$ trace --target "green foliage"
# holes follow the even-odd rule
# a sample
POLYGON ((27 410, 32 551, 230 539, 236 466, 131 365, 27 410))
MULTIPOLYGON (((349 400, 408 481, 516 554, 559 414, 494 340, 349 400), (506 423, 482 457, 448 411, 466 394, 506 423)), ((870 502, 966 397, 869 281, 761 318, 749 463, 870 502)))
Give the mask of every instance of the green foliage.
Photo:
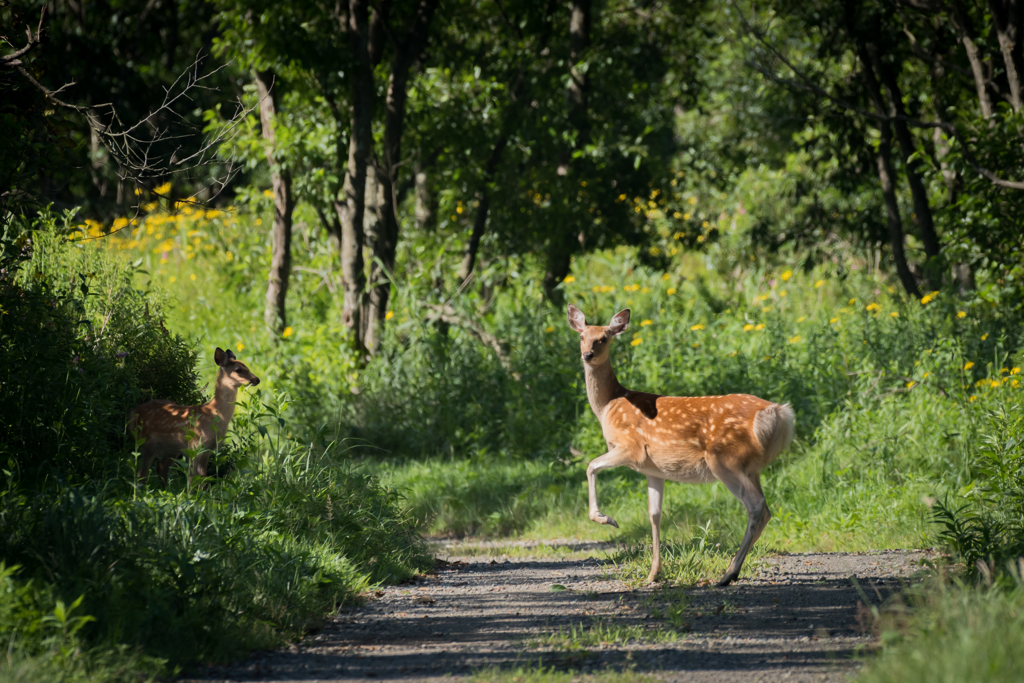
POLYGON ((201 401, 194 370, 195 350, 182 337, 168 333, 158 312, 159 300, 133 286, 134 271, 83 245, 67 243, 71 213, 60 218, 47 213, 35 222, 23 248, 31 250, 31 259, 21 264, 9 264, 9 271, 0 281, 0 430, 0 461, 14 481, 31 482, 53 477, 74 481, 119 474, 124 463, 112 455, 122 448, 127 409, 149 398, 161 397, 188 403, 201 401))
POLYGON ((123 434, 126 408, 152 396, 199 402, 192 344, 165 331, 159 294, 134 288, 141 271, 88 242, 66 240, 68 215, 60 232, 51 219, 38 223, 20 268, 4 279, 4 370, 6 482, 0 494, 0 560, 22 567, 17 579, 1 577, 12 600, 3 603, 0 631, 18 651, 9 678, 37 676, 58 666, 69 681, 80 675, 111 680, 197 661, 228 658, 247 648, 272 646, 301 634, 339 604, 352 602, 369 585, 403 580, 431 563, 400 496, 355 466, 347 444, 324 430, 291 429, 286 396, 242 395, 226 443, 213 457, 213 470, 226 477, 188 487, 175 476, 168 491, 135 488, 136 451, 123 434), (44 427, 56 425, 60 431, 52 438, 44 427), (39 420, 17 419, 20 411, 39 420), (60 660, 52 651, 73 653, 60 660))
POLYGON ((1007 588, 974 588, 947 582, 935 582, 909 596, 905 604, 895 604, 881 610, 882 641, 885 645, 879 657, 868 662, 856 680, 865 683, 875 683, 922 680, 950 683, 967 680, 988 683, 1019 681, 1024 673, 1024 650, 1021 633, 1024 628, 1024 590, 1020 582, 1020 568, 1014 568, 1015 581, 1007 588))
POLYGON ((1003 575, 1009 563, 1024 555, 1024 448, 1024 415, 1019 404, 994 406, 979 417, 979 424, 975 427, 978 446, 969 451, 964 466, 968 471, 967 484, 958 491, 958 498, 965 501, 961 505, 945 500, 935 503, 935 518, 943 527, 941 537, 955 552, 964 563, 967 577, 1003 575))

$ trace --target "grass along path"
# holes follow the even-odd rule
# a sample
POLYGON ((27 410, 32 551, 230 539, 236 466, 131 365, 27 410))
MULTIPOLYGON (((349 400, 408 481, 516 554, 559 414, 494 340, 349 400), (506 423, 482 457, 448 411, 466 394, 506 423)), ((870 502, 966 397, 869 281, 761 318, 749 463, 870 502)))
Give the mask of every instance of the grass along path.
POLYGON ((619 580, 619 573, 609 560, 585 556, 588 544, 551 542, 540 549, 540 556, 523 557, 529 546, 512 545, 510 556, 490 558, 476 554, 450 558, 431 576, 375 592, 361 608, 332 618, 322 629, 285 651, 262 653, 230 667, 210 667, 186 680, 278 681, 351 680, 438 681, 446 677, 476 681, 646 680, 711 682, 769 680, 810 681, 843 681, 859 667, 857 655, 869 651, 876 640, 858 619, 859 594, 851 575, 876 605, 916 573, 931 551, 893 550, 857 553, 806 553, 762 558, 758 569, 728 588, 633 587, 619 580))

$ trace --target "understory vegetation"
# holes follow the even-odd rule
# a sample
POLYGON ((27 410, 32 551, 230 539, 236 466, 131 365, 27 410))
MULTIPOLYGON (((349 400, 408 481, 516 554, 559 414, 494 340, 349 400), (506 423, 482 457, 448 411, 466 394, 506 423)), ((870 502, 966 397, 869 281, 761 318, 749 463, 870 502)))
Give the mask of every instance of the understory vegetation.
MULTIPOLYGON (((364 366, 337 351, 341 331, 320 274, 331 254, 313 239, 298 249, 295 297, 303 303, 280 340, 268 339, 260 325, 257 288, 245 288, 266 265, 266 247, 238 225, 261 214, 241 212, 173 218, 156 208, 130 235, 62 246, 43 233, 25 273, 59 253, 73 254, 82 264, 51 271, 96 270, 88 259, 131 266, 130 282, 166 303, 167 327, 210 342, 191 351, 208 367, 213 345, 230 346, 264 381, 236 416, 234 444, 216 464, 232 468, 232 475, 197 492, 146 492, 141 500, 123 501, 132 466, 127 457, 120 466, 121 483, 60 494, 56 505, 90 528, 146 528, 145 537, 189 538, 193 552, 176 545, 177 569, 144 560, 148 549, 110 547, 111 558, 127 550, 125 576, 140 580, 136 565, 184 576, 208 567, 212 588, 193 603, 199 614, 262 596, 264 607, 244 610, 254 625, 237 639, 266 643, 282 632, 296 633, 320 602, 341 601, 369 581, 398 579, 423 563, 410 525, 432 535, 613 540, 622 548, 614 556, 626 579, 640 583, 650 564, 645 481, 630 470, 603 471, 598 481, 602 509, 620 521, 620 531, 587 520, 585 463, 605 450, 599 427, 586 402, 576 338, 561 313, 546 307, 528 261, 482 316, 471 316, 480 294, 471 292, 450 304, 465 312, 462 324, 438 325, 414 283, 397 289, 386 350, 364 366), (393 568, 356 551, 377 538, 370 525, 362 542, 344 532, 346 515, 368 514, 377 505, 408 541, 380 551, 393 568), (221 574, 227 567, 274 566, 247 576, 221 574), (231 525, 220 528, 214 511, 234 510, 231 525), (293 573, 306 586, 299 596, 291 592, 293 573), (379 490, 378 502, 360 493, 379 490)), ((687 257, 668 272, 643 266, 628 248, 589 256, 561 288, 599 325, 624 306, 633 309, 632 327, 614 344, 613 364, 626 387, 683 395, 746 392, 794 405, 798 439, 762 477, 774 517, 750 559, 753 566, 765 552, 931 546, 946 540, 965 562, 967 574, 1002 573, 1020 535, 1020 509, 999 502, 1020 485, 1021 311, 1003 300, 1012 294, 993 286, 968 297, 939 291, 918 300, 905 298, 882 273, 868 272, 855 261, 803 270, 788 265, 736 267, 723 252, 687 257)), ((663 577, 685 585, 714 578, 725 568, 741 536, 745 518, 738 501, 717 485, 667 487, 663 577)), ((38 538, 47 518, 17 517, 22 539, 38 538)), ((80 595, 99 577, 81 576, 73 584, 80 595)), ((141 634, 145 629, 133 621, 116 629, 141 634)), ((111 618, 85 604, 82 614, 111 618)), ((183 654, 151 649, 175 662, 183 654)), ((72 548, 41 553, 54 558, 72 548)), ((41 552, 26 541, 26 554, 41 552)))
POLYGON ((170 487, 135 486, 136 443, 124 428, 128 408, 149 397, 166 397, 186 403, 203 400, 205 367, 196 365, 196 343, 165 328, 161 293, 136 288, 135 270, 105 250, 66 241, 67 218, 43 217, 23 243, 6 245, 0 300, 4 321, 0 352, 0 437, 4 482, 0 497, 0 635, 5 645, 2 680, 136 680, 140 674, 163 674, 190 662, 229 659, 252 648, 271 647, 302 634, 339 605, 350 604, 372 584, 401 581, 431 564, 401 494, 381 484, 353 459, 350 446, 331 429, 292 425, 286 396, 256 390, 241 396, 228 439, 211 461, 216 477, 189 487, 183 474, 173 474, 170 487))

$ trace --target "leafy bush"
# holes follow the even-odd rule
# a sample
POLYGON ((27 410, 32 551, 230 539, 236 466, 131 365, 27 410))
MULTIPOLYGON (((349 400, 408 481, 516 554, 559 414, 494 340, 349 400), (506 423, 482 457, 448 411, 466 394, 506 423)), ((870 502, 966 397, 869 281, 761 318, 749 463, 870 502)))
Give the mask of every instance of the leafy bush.
POLYGON ((0 332, 0 461, 17 480, 27 483, 52 477, 73 482, 116 474, 124 460, 112 456, 123 447, 127 409, 151 397, 161 397, 188 403, 201 401, 194 369, 196 354, 191 344, 165 330, 156 300, 133 287, 133 270, 95 250, 67 242, 71 213, 59 220, 50 213, 35 221, 33 237, 23 243, 32 256, 19 265, 12 263, 0 282, 0 307, 3 323, 0 332))
POLYGON ((0 382, 0 452, 5 458, 5 485, 0 491, 0 562, 21 572, 0 571, 0 634, 12 654, 2 680, 68 679, 116 680, 163 672, 191 661, 228 658, 247 648, 272 646, 298 635, 338 605, 355 600, 358 592, 375 583, 401 581, 431 562, 401 497, 353 464, 347 444, 321 430, 292 429, 285 398, 242 393, 227 440, 213 458, 216 470, 229 476, 181 488, 184 477, 173 476, 168 491, 135 487, 133 441, 123 435, 127 408, 152 396, 188 403, 200 401, 193 344, 165 330, 161 296, 135 287, 140 271, 87 241, 68 240, 70 213, 59 221, 48 214, 35 223, 31 240, 7 241, 0 291, 0 382))

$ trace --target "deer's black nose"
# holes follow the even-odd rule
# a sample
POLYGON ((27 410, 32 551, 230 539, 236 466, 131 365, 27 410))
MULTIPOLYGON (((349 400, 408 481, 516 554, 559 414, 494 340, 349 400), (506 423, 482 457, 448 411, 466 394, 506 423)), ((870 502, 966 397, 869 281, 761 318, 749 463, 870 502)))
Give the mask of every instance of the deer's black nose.
POLYGON ((259 384, 261 379, 254 377, 250 383, 253 386, 255 386, 259 384))
POLYGON ((583 360, 588 361, 594 358, 594 352, 590 351, 586 351, 582 355, 583 360))

